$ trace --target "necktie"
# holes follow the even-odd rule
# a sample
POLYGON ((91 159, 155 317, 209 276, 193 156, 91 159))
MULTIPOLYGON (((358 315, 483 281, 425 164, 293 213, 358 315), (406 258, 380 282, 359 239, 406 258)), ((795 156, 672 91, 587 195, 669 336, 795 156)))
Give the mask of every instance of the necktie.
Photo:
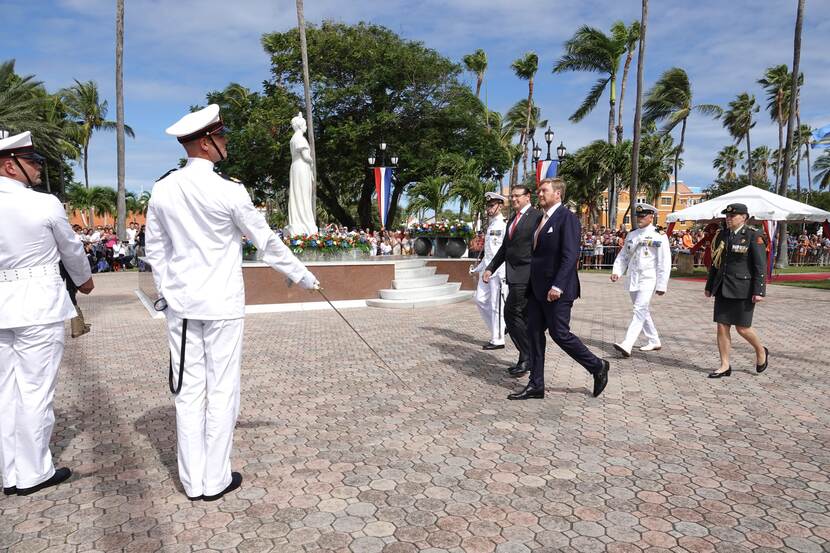
POLYGON ((533 247, 535 250, 537 243, 539 234, 544 226, 545 226, 546 222, 548 219, 547 212, 543 217, 539 225, 534 234, 533 247))
POLYGON ((512 238, 515 228, 516 227, 518 222, 522 215, 522 212, 518 212, 510 228, 509 235, 510 238, 512 238))

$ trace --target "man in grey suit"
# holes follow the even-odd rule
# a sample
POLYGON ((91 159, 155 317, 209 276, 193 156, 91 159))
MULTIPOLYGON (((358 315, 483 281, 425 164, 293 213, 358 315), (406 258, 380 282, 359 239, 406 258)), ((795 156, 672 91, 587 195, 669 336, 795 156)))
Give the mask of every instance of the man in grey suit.
POLYGON ((519 352, 519 359, 516 365, 508 370, 511 376, 518 377, 527 373, 530 368, 530 344, 527 327, 527 298, 533 243, 533 235, 542 217, 542 213, 531 206, 531 192, 526 185, 515 185, 511 191, 510 198, 514 213, 507 224, 507 233, 500 248, 482 276, 483 282, 488 282, 491 275, 499 268, 502 263, 506 263, 506 278, 508 286, 508 296, 506 300, 504 317, 507 332, 519 352))

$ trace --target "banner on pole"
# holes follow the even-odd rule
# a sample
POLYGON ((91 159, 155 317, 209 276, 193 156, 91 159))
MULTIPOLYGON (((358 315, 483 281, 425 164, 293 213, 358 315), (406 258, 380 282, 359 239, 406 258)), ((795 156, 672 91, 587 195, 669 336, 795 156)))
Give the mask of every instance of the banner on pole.
POLYGON ((538 160, 536 168, 536 184, 538 185, 544 178, 552 178, 557 175, 559 162, 558 160, 538 160))
POLYGON ((380 224, 385 228, 387 225, 387 218, 391 201, 393 168, 389 167, 374 167, 375 187, 380 224))

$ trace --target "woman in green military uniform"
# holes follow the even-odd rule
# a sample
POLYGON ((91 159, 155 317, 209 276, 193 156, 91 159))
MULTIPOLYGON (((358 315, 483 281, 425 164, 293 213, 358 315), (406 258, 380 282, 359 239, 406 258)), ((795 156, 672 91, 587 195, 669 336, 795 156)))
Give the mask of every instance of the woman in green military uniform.
POLYGON ((766 255, 766 244, 762 234, 745 224, 749 216, 746 204, 734 203, 727 206, 722 212, 726 217, 726 229, 719 232, 714 238, 712 248, 712 265, 709 270, 705 291, 706 297, 714 296, 714 320, 717 324, 717 339, 721 365, 719 369, 709 374, 709 378, 719 378, 731 375, 730 355, 731 343, 731 326, 735 326, 738 333, 754 348, 756 355, 756 372, 762 373, 768 367, 768 349, 764 347, 752 326, 752 322, 755 305, 765 297, 766 255))

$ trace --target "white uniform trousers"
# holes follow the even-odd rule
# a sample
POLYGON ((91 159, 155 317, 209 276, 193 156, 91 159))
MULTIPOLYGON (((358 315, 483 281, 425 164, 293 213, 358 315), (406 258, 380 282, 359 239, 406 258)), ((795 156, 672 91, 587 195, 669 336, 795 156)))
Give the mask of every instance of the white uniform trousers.
POLYGON ((54 323, 0 330, 0 460, 4 487, 30 488, 50 479, 55 472, 49 445, 54 423, 53 403, 58 370, 64 352, 64 321, 54 323))
POLYGON ((489 283, 485 283, 482 279, 482 275, 480 272, 477 288, 474 296, 474 300, 491 335, 490 339, 490 343, 502 346, 505 342, 504 337, 505 328, 504 315, 504 298, 506 294, 506 285, 503 285, 501 278, 495 274, 491 276, 489 283))
POLYGON ((645 335, 649 344, 659 344, 660 342, 657 330, 650 313, 650 302, 655 290, 654 286, 650 286, 636 291, 629 291, 633 305, 633 317, 626 333, 626 335, 621 345, 630 351, 633 347, 642 331, 645 335))
MULTIPOLYGON (((244 318, 226 320, 188 320, 183 381, 180 393, 175 397, 179 476, 186 494, 191 497, 219 494, 231 483, 231 469, 230 458, 234 429, 239 411, 240 397, 240 371, 244 318)), ((167 313, 169 346, 172 353, 174 387, 178 385, 179 364, 181 347, 182 319, 167 313)))

